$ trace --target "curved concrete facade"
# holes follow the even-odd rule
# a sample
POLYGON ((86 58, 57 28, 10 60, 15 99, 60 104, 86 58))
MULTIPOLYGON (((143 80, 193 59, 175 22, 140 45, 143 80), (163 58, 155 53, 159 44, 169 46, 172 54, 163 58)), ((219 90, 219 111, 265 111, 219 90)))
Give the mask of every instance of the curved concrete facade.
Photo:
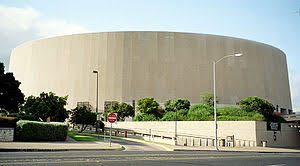
POLYGON ((244 53, 243 57, 231 57, 223 60, 217 64, 217 96, 220 104, 235 105, 239 100, 249 96, 258 96, 268 100, 279 108, 292 109, 286 59, 285 54, 277 48, 264 44, 252 41, 230 37, 189 33, 165 32, 104 32, 98 33, 80 34, 50 38, 29 42, 16 47, 12 52, 10 63, 10 70, 21 83, 21 88, 25 95, 37 95, 43 91, 52 91, 59 95, 69 95, 68 108, 75 108, 78 102, 89 102, 94 108, 96 101, 96 75, 92 70, 99 70, 99 107, 102 111, 105 101, 133 102, 143 97, 153 97, 162 104, 166 99, 185 98, 194 103, 199 102, 201 94, 213 92, 213 70, 212 61, 217 60, 227 55, 237 53, 244 53))

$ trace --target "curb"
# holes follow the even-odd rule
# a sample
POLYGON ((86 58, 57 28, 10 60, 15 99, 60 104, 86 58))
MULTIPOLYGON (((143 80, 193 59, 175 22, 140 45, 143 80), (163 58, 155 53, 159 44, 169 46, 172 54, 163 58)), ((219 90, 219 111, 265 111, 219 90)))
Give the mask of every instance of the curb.
POLYGON ((119 151, 123 149, 124 147, 120 145, 120 147, 114 148, 102 148, 92 149, 76 148, 56 149, 36 149, 32 148, 26 149, 0 149, 0 152, 29 152, 46 151, 119 151))
POLYGON ((250 152, 255 153, 300 153, 300 150, 299 152, 291 151, 292 152, 284 151, 279 151, 281 152, 277 151, 258 151, 252 150, 254 151, 248 150, 239 150, 241 151, 237 150, 217 150, 211 149, 213 150, 206 149, 200 150, 202 149, 177 149, 175 148, 171 150, 176 151, 207 151, 212 152, 210 151, 221 152, 241 152, 252 153, 250 152))
POLYGON ((133 141, 137 142, 150 144, 154 144, 166 150, 167 151, 174 151, 174 149, 169 148, 159 143, 153 142, 149 141, 151 142, 136 139, 130 138, 119 138, 121 139, 133 141))

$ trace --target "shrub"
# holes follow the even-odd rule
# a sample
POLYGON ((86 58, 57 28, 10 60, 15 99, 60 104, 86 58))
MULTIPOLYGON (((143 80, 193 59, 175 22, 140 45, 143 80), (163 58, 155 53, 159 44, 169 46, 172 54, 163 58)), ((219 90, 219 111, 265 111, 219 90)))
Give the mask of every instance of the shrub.
POLYGON ((134 118, 133 120, 136 121, 157 121, 158 120, 153 114, 141 113, 139 114, 137 114, 134 118))
POLYGON ((214 108, 203 104, 197 104, 193 105, 190 109, 189 112, 193 112, 199 110, 207 111, 211 114, 213 114, 214 110, 214 108))
POLYGON ((264 116, 260 113, 256 111, 250 112, 248 112, 239 108, 233 107, 225 107, 221 108, 218 108, 217 111, 217 120, 226 121, 234 121, 245 120, 243 121, 250 120, 261 121, 265 120, 264 116))
POLYGON ((140 113, 154 114, 155 116, 159 116, 158 109, 159 111, 159 106, 158 102, 153 99, 155 98, 142 98, 137 101, 138 106, 137 108, 140 113))
POLYGON ((271 120, 273 112, 274 112, 275 108, 271 103, 266 100, 260 98, 255 96, 251 96, 253 97, 248 97, 245 99, 239 101, 240 108, 243 110, 248 111, 246 112, 251 112, 255 111, 259 112, 264 115, 267 120, 271 120))
POLYGON ((207 106, 213 107, 214 105, 214 98, 213 94, 209 93, 207 93, 201 96, 201 98, 200 103, 207 106))
POLYGON ((133 117, 135 114, 135 109, 129 104, 121 102, 123 103, 121 103, 115 102, 117 103, 112 104, 108 110, 106 111, 104 116, 107 117, 107 114, 110 113, 117 113, 118 117, 117 115, 117 120, 120 121, 124 121, 126 117, 133 117))
POLYGON ((183 109, 178 111, 177 112, 177 120, 176 117, 176 112, 170 111, 166 112, 166 114, 159 120, 166 121, 182 121, 187 120, 187 116, 186 116, 188 112, 188 110, 183 109))
POLYGON ((25 105, 21 106, 21 110, 26 113, 31 115, 37 120, 42 119, 42 121, 46 122, 49 116, 51 121, 62 122, 64 122, 67 117, 68 119, 68 112, 65 107, 67 103, 67 100, 68 96, 62 97, 57 96, 52 92, 46 93, 42 92, 38 97, 33 96, 29 96, 26 100, 25 105))
POLYGON ((207 106, 203 104, 196 104, 194 105, 193 105, 190 109, 187 114, 187 120, 192 121, 206 121, 213 120, 213 107, 207 106))
POLYGON ((184 109, 189 110, 190 106, 190 102, 188 100, 184 99, 178 99, 174 100, 171 104, 169 101, 166 101, 165 106, 166 104, 166 111, 176 111, 176 110, 178 111, 184 109))
POLYGON ((82 126, 80 132, 83 132, 89 124, 90 125, 95 125, 95 124, 97 120, 96 113, 91 111, 91 109, 85 106, 81 107, 77 107, 74 109, 72 109, 71 114, 70 122, 73 124, 81 124, 82 126))
POLYGON ((67 137, 68 127, 66 124, 55 122, 48 123, 46 122, 40 122, 24 120, 21 120, 17 122, 16 131, 16 140, 21 141, 65 141, 66 137, 67 137))
POLYGON ((15 117, 0 117, 0 127, 11 127, 15 128, 16 127, 16 123, 19 119, 15 117))
POLYGON ((187 115, 187 120, 192 121, 210 121, 214 119, 213 115, 207 110, 203 110, 205 109, 201 110, 189 111, 187 115))
POLYGON ((171 111, 167 111, 169 112, 166 112, 164 116, 159 120, 163 121, 175 121, 176 119, 176 113, 171 111))

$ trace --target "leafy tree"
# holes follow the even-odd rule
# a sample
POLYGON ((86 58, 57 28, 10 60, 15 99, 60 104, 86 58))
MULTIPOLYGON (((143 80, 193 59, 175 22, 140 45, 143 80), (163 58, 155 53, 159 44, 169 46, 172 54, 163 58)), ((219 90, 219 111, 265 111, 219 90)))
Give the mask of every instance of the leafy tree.
POLYGON ((213 120, 214 116, 213 118, 213 111, 214 113, 213 107, 208 106, 203 104, 196 104, 192 106, 191 106, 190 110, 188 112, 187 116, 188 120, 193 121, 204 121, 213 120))
POLYGON ((250 97, 246 97, 248 98, 239 101, 240 108, 243 110, 248 111, 246 112, 251 112, 255 111, 259 112, 264 115, 267 120, 268 120, 273 117, 272 116, 272 115, 275 109, 275 108, 271 103, 266 100, 260 98, 256 96, 252 96, 250 97))
POLYGON ((9 113, 15 113, 19 112, 18 106, 24 103, 24 95, 19 88, 20 82, 16 80, 12 73, 4 73, 4 65, 1 61, 0 64, 0 112, 9 113))
POLYGON ((164 104, 165 108, 166 108, 171 104, 171 100, 166 100, 164 104))
MULTIPOLYGON (((82 125, 80 133, 81 132, 83 132, 89 124, 90 125, 95 125, 97 119, 96 118, 96 113, 92 112, 90 109, 85 106, 81 107, 77 107, 71 111, 71 123, 74 124, 80 124, 82 125)), ((101 126, 100 127, 101 129, 101 126)))
POLYGON ((171 104, 167 105, 166 110, 167 111, 175 111, 184 110, 188 111, 190 107, 190 102, 188 100, 184 99, 178 99, 174 100, 171 104))
POLYGON ((200 103, 208 106, 213 107, 214 105, 214 98, 213 94, 209 93, 207 93, 201 96, 201 98, 200 103))
POLYGON ((67 96, 63 97, 56 96, 53 92, 46 93, 42 92, 38 97, 33 96, 29 96, 26 100, 25 105, 21 106, 21 110, 25 112, 25 113, 33 116, 35 120, 39 120, 40 118, 42 121, 46 121, 49 116, 51 121, 64 122, 65 120, 68 116, 68 111, 64 108, 67 103, 67 96))
POLYGON ((126 117, 131 117, 129 116, 133 117, 135 115, 135 111, 133 107, 133 106, 129 105, 131 104, 123 103, 124 102, 120 103, 116 102, 117 103, 112 104, 106 113, 105 114, 105 118, 107 115, 107 113, 117 113, 118 117, 117 115, 117 120, 120 121, 124 121, 126 117))
POLYGON ((134 117, 134 119, 132 120, 137 121, 157 121, 158 120, 156 116, 152 114, 142 113, 138 114, 134 117))
POLYGON ((158 113, 159 108, 159 104, 158 102, 153 99, 155 98, 142 98, 137 101, 138 106, 137 108, 140 113, 153 114, 155 116, 159 116, 159 111, 158 113))
POLYGON ((162 118, 159 120, 166 121, 183 121, 188 119, 186 115, 187 115, 188 111, 186 109, 182 109, 178 111, 177 112, 177 118, 176 116, 176 112, 170 111, 166 112, 162 118))

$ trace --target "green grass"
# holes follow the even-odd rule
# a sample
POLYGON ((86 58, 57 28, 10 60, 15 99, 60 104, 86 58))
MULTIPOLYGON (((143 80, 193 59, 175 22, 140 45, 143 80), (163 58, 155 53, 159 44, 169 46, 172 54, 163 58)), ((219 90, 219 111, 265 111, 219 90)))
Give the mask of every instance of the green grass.
MULTIPOLYGON (((73 134, 78 135, 87 135, 98 136, 102 136, 102 137, 105 135, 101 134, 96 134, 92 132, 83 132, 81 133, 77 131, 68 131, 68 135, 69 134, 73 135, 71 134, 75 135, 73 134)), ((112 135, 112 139, 113 137, 118 138, 124 138, 124 136, 118 136, 120 135, 116 136, 115 136, 113 132, 112 135)), ((110 136, 106 134, 105 137, 109 137, 110 136)))
MULTIPOLYGON (((97 134, 90 132, 84 132, 80 133, 76 131, 68 131, 68 136, 76 140, 76 141, 80 141, 81 140, 77 140, 74 138, 72 137, 75 136, 88 137, 90 136, 81 136, 80 134, 88 135, 95 136, 103 136, 101 137, 105 136, 102 134, 97 134), (73 135, 75 134, 79 134, 80 135, 73 135)), ((128 138, 142 141, 147 142, 160 144, 167 145, 172 145, 170 144, 165 143, 150 141, 138 138, 132 138, 128 137, 128 138)), ((115 136, 113 135, 110 137, 115 138, 124 138, 124 136, 115 136)), ((109 135, 105 135, 106 136, 106 140, 109 136, 109 135)), ((97 139, 102 141, 104 140, 102 139, 97 139)), ((94 141, 96 140, 92 140, 90 141, 94 141)), ((85 141, 87 140, 82 140, 85 141)), ((92 138, 94 138, 93 136, 92 138)))
POLYGON ((68 136, 77 141, 103 141, 103 139, 100 139, 95 137, 87 136, 79 135, 75 135, 69 134, 68 136))

